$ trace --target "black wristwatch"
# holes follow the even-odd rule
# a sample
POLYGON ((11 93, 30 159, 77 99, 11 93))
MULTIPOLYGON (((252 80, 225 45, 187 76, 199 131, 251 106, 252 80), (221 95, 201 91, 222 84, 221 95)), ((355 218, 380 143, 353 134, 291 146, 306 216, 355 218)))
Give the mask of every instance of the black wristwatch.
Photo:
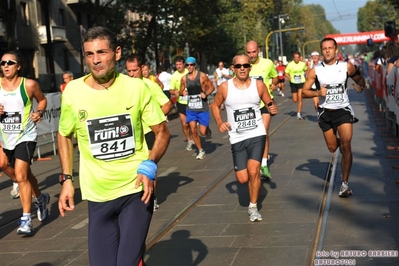
POLYGON ((36 113, 40 113, 39 114, 42 119, 43 115, 43 111, 41 110, 37 110, 36 113))
POLYGON ((73 182, 74 180, 72 175, 66 174, 60 174, 59 177, 59 182, 62 186, 64 182, 69 179, 73 182))

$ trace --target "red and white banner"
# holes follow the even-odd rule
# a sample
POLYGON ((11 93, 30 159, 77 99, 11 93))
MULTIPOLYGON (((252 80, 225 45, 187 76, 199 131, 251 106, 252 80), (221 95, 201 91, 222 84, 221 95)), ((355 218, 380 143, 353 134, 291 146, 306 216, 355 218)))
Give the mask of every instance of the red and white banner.
POLYGON ((381 30, 379 31, 362 32, 347 34, 331 34, 324 36, 327 38, 334 38, 338 45, 360 44, 366 44, 368 39, 372 39, 374 43, 389 41, 390 39, 391 38, 385 36, 385 30, 381 30))

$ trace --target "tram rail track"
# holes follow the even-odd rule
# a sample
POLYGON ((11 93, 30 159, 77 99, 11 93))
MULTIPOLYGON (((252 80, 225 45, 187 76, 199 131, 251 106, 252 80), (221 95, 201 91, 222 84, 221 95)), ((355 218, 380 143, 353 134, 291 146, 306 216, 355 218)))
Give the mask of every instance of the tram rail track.
MULTIPOLYGON (((335 179, 336 167, 338 161, 339 149, 337 152, 331 155, 330 161, 328 164, 324 180, 324 185, 322 191, 321 200, 318 214, 316 220, 316 228, 310 255, 309 265, 313 265, 313 262, 316 257, 317 250, 321 250, 323 242, 325 231, 327 227, 327 218, 331 200, 331 195, 333 187, 332 185, 335 179)), ((147 239, 146 248, 147 252, 149 250, 169 232, 186 216, 208 195, 235 170, 231 168, 221 175, 195 198, 179 212, 163 227, 147 239)), ((293 116, 288 116, 268 133, 271 137, 293 116)))

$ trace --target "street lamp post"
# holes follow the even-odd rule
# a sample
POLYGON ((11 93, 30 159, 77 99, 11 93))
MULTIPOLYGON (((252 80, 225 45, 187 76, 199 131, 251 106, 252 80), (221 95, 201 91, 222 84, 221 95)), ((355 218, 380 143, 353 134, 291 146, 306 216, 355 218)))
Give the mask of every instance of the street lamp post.
POLYGON ((282 22, 283 24, 285 23, 284 18, 286 18, 289 16, 286 14, 282 14, 278 15, 279 32, 280 46, 280 58, 281 56, 280 60, 283 60, 283 48, 282 33, 281 26, 282 22))
POLYGON ((284 32, 291 31, 302 30, 306 28, 304 27, 297 27, 295 28, 291 28, 279 30, 269 32, 266 37, 265 40, 266 54, 266 58, 269 58, 269 50, 268 41, 270 36, 274 33, 279 32, 284 32))

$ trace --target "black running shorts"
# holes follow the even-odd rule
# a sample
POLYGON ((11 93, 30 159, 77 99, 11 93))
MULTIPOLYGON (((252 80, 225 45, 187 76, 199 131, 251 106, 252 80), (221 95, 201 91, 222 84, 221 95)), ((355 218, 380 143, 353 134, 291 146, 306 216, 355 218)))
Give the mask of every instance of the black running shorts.
POLYGON ((261 162, 263 156, 266 140, 266 135, 256 137, 247 139, 237 143, 231 145, 231 148, 233 157, 234 169, 237 172, 246 169, 248 160, 251 159, 261 162))
POLYGON ((179 113, 185 115, 186 115, 186 109, 187 105, 186 104, 182 104, 178 102, 177 101, 176 105, 178 112, 179 113))
POLYGON ((344 108, 333 110, 322 108, 318 108, 318 123, 323 132, 325 132, 331 129, 335 130, 341 125, 345 123, 350 123, 352 124, 358 122, 358 120, 354 115, 354 113, 351 106, 350 105, 344 108))
POLYGON ((296 83, 290 83, 291 91, 291 93, 297 93, 299 89, 302 89, 304 85, 304 83, 294 84, 296 83))
POLYGON ((30 142, 24 142, 17 144, 17 146, 12 150, 8 150, 3 148, 3 150, 6 155, 8 159, 9 165, 14 168, 16 159, 20 159, 21 160, 29 163, 30 165, 33 158, 35 149, 37 144, 38 143, 29 141, 30 142))

